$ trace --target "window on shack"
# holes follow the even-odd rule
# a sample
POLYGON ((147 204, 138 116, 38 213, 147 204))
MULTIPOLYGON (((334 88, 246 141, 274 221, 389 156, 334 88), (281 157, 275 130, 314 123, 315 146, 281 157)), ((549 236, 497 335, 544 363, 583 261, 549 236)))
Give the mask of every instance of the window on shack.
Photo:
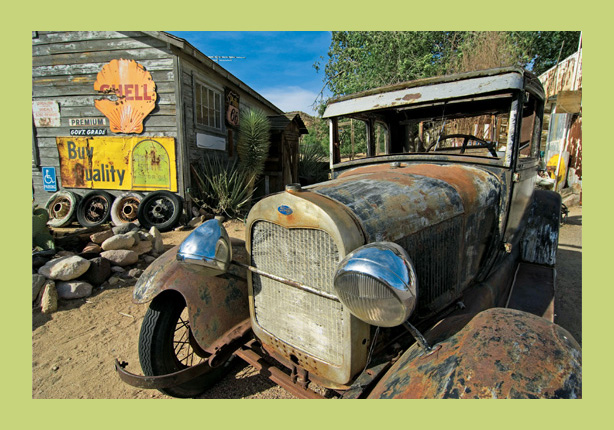
POLYGON ((203 83, 195 82, 195 117, 196 125, 199 126, 211 128, 221 131, 222 129, 222 96, 221 92, 217 91, 202 84, 203 83))

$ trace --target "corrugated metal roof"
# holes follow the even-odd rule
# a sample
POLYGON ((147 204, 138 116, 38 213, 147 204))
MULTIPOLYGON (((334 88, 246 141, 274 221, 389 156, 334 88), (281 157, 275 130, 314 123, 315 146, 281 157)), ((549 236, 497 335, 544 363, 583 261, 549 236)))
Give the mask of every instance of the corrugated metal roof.
POLYGON ((538 77, 544 87, 547 98, 555 96, 562 91, 572 91, 582 89, 582 48, 580 50, 571 55, 538 77))

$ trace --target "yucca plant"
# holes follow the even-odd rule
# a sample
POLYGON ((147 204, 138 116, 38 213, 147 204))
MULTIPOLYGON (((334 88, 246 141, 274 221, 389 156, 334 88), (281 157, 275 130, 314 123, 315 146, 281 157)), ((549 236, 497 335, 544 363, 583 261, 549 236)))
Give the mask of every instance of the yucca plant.
POLYGON ((224 214, 229 217, 240 217, 247 211, 253 192, 244 185, 250 180, 251 174, 242 169, 237 161, 224 161, 216 157, 205 156, 197 166, 191 165, 192 172, 198 189, 198 196, 193 196, 195 201, 218 215, 224 214))
POLYGON ((301 143, 299 149, 298 175, 302 185, 308 185, 319 182, 324 181, 328 179, 328 164, 327 156, 322 148, 318 144, 308 143, 301 143))
POLYGON ((268 156, 270 144, 270 123, 267 117, 263 111, 256 109, 247 109, 242 111, 237 147, 240 162, 239 166, 251 175, 246 185, 251 190, 253 190, 255 182, 264 172, 265 163, 268 156))

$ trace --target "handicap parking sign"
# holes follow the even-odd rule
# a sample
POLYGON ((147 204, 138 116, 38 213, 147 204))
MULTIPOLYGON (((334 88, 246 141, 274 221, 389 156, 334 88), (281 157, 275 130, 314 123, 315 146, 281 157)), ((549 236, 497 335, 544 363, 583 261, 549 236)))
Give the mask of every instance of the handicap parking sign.
POLYGON ((54 192, 57 191, 57 187, 56 172, 55 167, 42 167, 43 183, 45 191, 50 191, 54 192))

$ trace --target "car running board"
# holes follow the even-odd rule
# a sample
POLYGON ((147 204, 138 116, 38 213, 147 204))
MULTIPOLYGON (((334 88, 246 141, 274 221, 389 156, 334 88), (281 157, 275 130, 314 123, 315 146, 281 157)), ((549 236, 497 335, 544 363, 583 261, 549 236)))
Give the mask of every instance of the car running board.
POLYGON ((544 318, 552 322, 554 321, 554 294, 556 275, 556 269, 552 267, 522 262, 518 265, 508 302, 506 307, 527 312, 544 318))

